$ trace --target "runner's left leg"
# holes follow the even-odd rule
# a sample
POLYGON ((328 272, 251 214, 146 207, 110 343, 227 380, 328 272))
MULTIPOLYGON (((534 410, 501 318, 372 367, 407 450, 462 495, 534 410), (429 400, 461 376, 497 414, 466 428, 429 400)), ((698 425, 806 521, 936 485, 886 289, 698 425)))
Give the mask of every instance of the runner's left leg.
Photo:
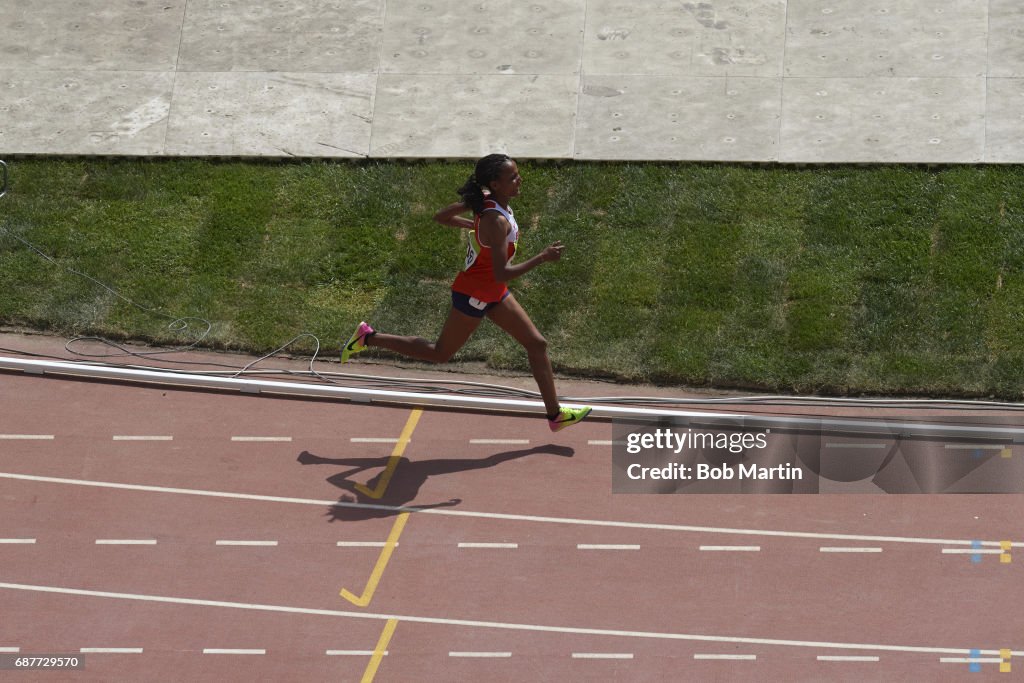
POLYGON ((435 343, 420 337, 377 333, 367 338, 366 345, 383 348, 417 359, 438 363, 447 362, 465 343, 483 319, 467 315, 452 308, 439 337, 435 343))

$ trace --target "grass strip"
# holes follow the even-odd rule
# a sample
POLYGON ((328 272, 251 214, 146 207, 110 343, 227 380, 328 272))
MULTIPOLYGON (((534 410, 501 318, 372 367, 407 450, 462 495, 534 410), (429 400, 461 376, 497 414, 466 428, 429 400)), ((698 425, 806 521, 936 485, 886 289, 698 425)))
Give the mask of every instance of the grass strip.
MULTIPOLYGON (((557 238, 568 244, 562 262, 541 266, 511 287, 549 341, 553 362, 561 373, 683 385, 793 392, 1022 398, 1024 380, 1024 168, 1012 166, 925 168, 897 166, 807 168, 645 163, 523 163, 524 193, 513 205, 523 230, 519 250, 525 258, 557 238)), ((69 335, 87 333, 173 345, 192 340, 166 327, 171 317, 198 316, 214 323, 206 346, 264 354, 304 331, 316 335, 330 348, 362 318, 387 331, 433 337, 449 310, 448 286, 463 261, 465 234, 429 220, 472 170, 470 162, 260 162, 181 160, 24 158, 11 162, 11 191, 0 204, 0 321, 69 335), (67 270, 84 271, 146 308, 135 307, 67 270), (55 258, 54 265, 12 237, 18 234, 55 258)), ((484 324, 457 357, 504 369, 527 370, 525 353, 496 327, 484 324)), ((302 340, 292 351, 311 354, 312 341, 302 340)))

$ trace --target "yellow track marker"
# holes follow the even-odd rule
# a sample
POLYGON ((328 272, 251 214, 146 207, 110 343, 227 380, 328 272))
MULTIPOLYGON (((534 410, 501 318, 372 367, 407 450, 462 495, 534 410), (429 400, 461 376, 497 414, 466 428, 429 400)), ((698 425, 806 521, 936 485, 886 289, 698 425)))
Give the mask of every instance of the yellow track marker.
POLYGON ((346 589, 340 590, 340 596, 360 607, 368 606, 376 589, 381 577, 392 554, 410 513, 406 512, 399 514, 364 590, 361 596, 357 596, 346 589))
POLYGON ((1010 551, 1013 545, 1011 541, 1001 541, 1000 545, 1002 552, 1000 555, 1000 563, 1011 563, 1012 557, 1010 551))
POLYGON ((361 683, 372 683, 372 682, 393 634, 398 622, 397 620, 389 619, 386 623, 370 661, 361 679, 361 683))
POLYGON ((419 408, 415 408, 412 412, 404 428, 375 489, 371 489, 363 484, 355 484, 354 488, 369 498, 378 499, 382 498, 389 484, 394 472, 404 453, 405 449, 411 438, 412 433, 416 426, 423 411, 419 408))

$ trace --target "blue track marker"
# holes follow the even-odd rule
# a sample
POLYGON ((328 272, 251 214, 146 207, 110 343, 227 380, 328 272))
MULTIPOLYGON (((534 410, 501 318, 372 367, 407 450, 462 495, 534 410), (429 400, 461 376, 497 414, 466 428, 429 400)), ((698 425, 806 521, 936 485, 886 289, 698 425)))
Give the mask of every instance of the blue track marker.
MULTIPOLYGON (((982 559, 982 554, 971 554, 971 562, 976 564, 981 563, 982 559)), ((982 542, 979 540, 972 540, 971 545, 972 549, 980 549, 982 546, 982 542)))

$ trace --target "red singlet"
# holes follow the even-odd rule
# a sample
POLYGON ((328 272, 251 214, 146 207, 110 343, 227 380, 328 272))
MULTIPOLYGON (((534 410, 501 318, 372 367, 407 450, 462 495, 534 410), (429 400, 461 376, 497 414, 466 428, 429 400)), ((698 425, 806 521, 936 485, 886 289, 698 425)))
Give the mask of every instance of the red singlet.
MULTIPOLYGON (((470 235, 469 244, 466 255, 464 270, 457 275, 451 287, 453 291, 478 299, 482 302, 489 303, 500 301, 508 290, 506 284, 495 280, 493 270, 491 248, 479 243, 478 235, 480 215, 475 217, 474 228, 470 235)), ((511 209, 506 210, 494 201, 489 199, 485 201, 483 212, 498 211, 510 222, 511 229, 507 236, 507 257, 510 261, 515 252, 518 240, 519 230, 511 209)))

